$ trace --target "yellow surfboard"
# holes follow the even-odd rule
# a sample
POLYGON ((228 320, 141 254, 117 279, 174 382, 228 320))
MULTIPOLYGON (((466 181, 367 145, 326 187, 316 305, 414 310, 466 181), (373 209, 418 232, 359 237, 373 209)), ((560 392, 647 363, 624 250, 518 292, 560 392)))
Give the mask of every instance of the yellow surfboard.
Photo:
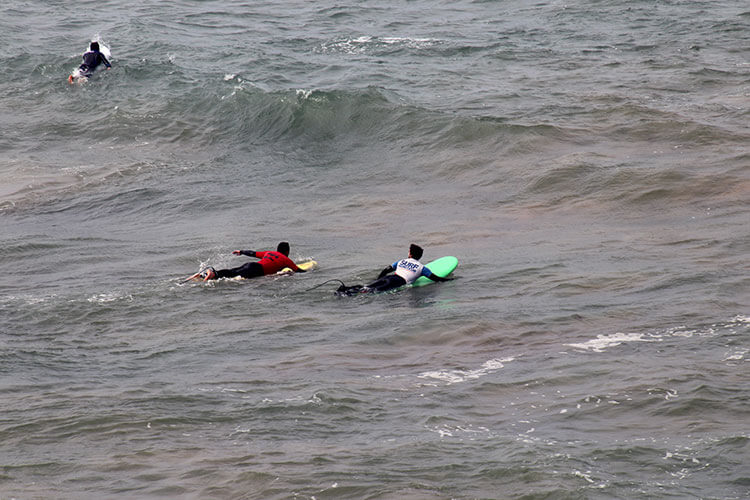
MULTIPOLYGON (((310 260, 302 263, 297 263, 297 267, 302 270, 307 271, 316 270, 318 266, 317 262, 313 260, 310 260)), ((278 275, 293 273, 292 269, 288 267, 281 270, 276 273, 278 275)))
MULTIPOLYGON (((309 271, 317 269, 318 265, 317 261, 313 260, 309 260, 301 263, 297 263, 297 267, 305 271, 309 271)), ((294 273, 291 268, 286 267, 274 274, 277 275, 290 275, 294 273)), ((204 278, 198 275, 187 279, 184 281, 193 281, 202 282, 204 278)), ((240 276, 237 276, 232 278, 226 278, 229 280, 233 280, 237 281, 246 279, 240 276)))

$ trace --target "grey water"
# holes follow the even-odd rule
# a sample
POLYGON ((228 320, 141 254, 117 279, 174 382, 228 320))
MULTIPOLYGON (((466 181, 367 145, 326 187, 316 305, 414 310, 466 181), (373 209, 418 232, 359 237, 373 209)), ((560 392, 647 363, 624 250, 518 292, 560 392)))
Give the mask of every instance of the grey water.
POLYGON ((745 1, 583 1, 234 2, 211 0, 61 2, 7 0, 0 5, 0 368, 0 499, 101 498, 290 499, 750 499, 750 58, 750 7, 745 1), (449 254, 460 259, 452 281, 378 296, 336 297, 337 281, 364 283, 407 252, 412 241, 425 248, 424 262, 449 254), (272 250, 282 239, 291 242, 291 258, 319 262, 314 272, 236 282, 184 283, 184 278, 205 266, 234 267, 249 259, 231 255, 233 249, 272 250), (110 48, 112 68, 79 85, 66 82, 92 39, 110 48))

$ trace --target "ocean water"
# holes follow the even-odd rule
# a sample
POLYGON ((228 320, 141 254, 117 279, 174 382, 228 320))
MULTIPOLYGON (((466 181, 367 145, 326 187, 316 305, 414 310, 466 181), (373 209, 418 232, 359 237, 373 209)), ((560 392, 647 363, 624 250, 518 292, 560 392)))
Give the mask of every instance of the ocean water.
POLYGON ((190 498, 195 499, 747 499, 750 495, 750 8, 746 1, 583 1, 234 2, 211 0, 61 2, 7 0, 0 5, 0 231, 0 499, 190 498), (337 282, 366 283, 386 265, 405 256, 412 241, 425 247, 424 262, 449 254, 459 258, 454 281, 378 296, 336 297, 337 282), (237 282, 182 283, 202 266, 230 267, 249 260, 230 254, 236 248, 273 249, 281 239, 291 242, 291 258, 319 262, 315 272, 237 282), (113 67, 79 86, 66 83, 92 38, 109 47, 113 67))

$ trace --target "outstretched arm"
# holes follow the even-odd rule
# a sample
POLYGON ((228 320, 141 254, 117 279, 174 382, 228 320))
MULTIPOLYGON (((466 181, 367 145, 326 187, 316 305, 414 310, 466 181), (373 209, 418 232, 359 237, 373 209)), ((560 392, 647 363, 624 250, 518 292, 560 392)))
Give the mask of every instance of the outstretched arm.
POLYGON ((244 255, 252 257, 256 257, 256 252, 252 250, 234 250, 232 253, 235 255, 244 255))

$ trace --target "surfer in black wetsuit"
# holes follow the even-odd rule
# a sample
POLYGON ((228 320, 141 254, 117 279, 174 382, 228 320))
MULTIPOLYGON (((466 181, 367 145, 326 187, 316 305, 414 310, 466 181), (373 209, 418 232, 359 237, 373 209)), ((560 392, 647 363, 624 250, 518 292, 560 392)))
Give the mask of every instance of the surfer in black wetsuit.
POLYGON ((347 286, 343 284, 337 289, 337 293, 345 295, 351 295, 359 293, 378 292, 383 292, 395 289, 405 285, 412 283, 422 276, 426 277, 433 281, 438 282, 450 281, 454 278, 443 278, 433 273, 425 266, 419 262, 424 250, 416 244, 411 244, 409 250, 408 258, 397 261, 383 269, 380 273, 377 280, 365 286, 359 285, 347 286))
MULTIPOLYGON (((111 68, 111 64, 107 59, 100 51, 99 43, 93 40, 90 44, 90 49, 82 55, 83 63, 78 67, 80 75, 81 76, 88 78, 92 75, 94 71, 100 64, 104 64, 107 70, 111 68)), ((73 75, 70 75, 68 79, 71 84, 74 79, 73 75)))

